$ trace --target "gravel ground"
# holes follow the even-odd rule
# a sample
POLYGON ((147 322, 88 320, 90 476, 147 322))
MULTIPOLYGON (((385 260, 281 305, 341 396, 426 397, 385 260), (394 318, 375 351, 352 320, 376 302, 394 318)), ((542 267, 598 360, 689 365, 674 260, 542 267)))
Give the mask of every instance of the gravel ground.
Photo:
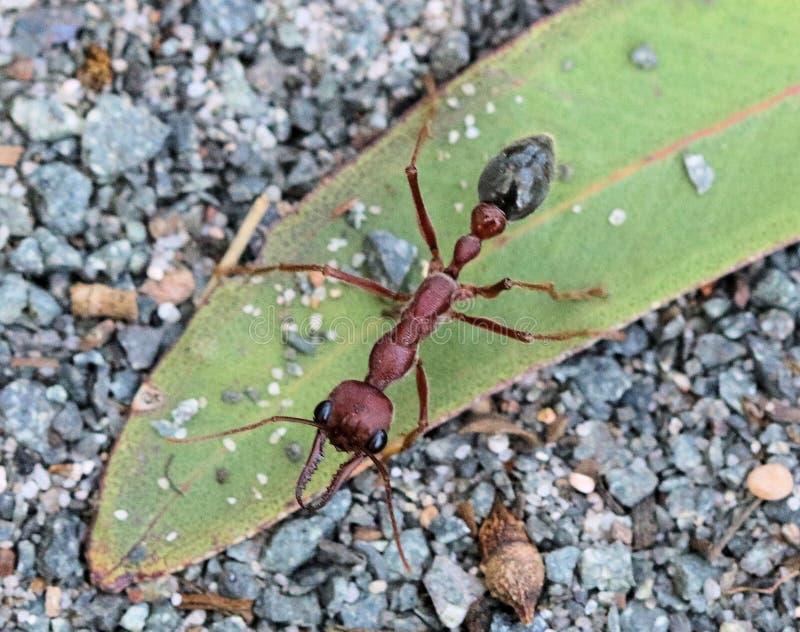
POLYGON ((624 342, 603 344, 502 393, 473 414, 496 410, 549 441, 536 447, 505 435, 459 435, 451 421, 392 462, 406 553, 422 576, 404 577, 390 541, 388 516, 371 471, 355 479, 322 513, 297 517, 178 575, 116 595, 99 593, 89 585, 82 547, 102 466, 139 383, 164 349, 180 334, 213 267, 254 198, 265 189, 273 202, 295 200, 387 126, 421 93, 421 76, 430 68, 440 81, 562 3, 548 0, 424 0, 260 4, 250 0, 164 1, 158 9, 131 1, 37 8, 32 0, 0 0, 0 144, 25 148, 16 168, 0 168, 0 623, 5 630, 240 630, 248 627, 240 617, 175 607, 176 589, 255 599, 253 629, 266 630, 333 627, 435 630, 462 617, 479 592, 477 544, 456 512, 457 503, 470 500, 479 519, 487 514, 496 491, 522 512, 528 532, 545 557, 548 577, 534 624, 520 627, 511 610, 487 597, 474 608, 492 630, 718 630, 727 632, 796 630, 800 613, 800 590, 792 579, 770 594, 725 592, 738 585, 768 586, 798 565, 800 486, 786 500, 760 504, 711 563, 706 555, 751 498, 743 481, 757 463, 781 462, 797 473, 800 426, 795 408, 776 413, 764 401, 798 406, 800 342, 794 326, 800 310, 800 251, 793 247, 633 324, 624 342), (138 325, 123 328, 71 316, 69 289, 77 282, 100 282, 127 290, 163 280, 177 262, 191 273, 168 279, 171 296, 138 295, 138 325), (571 487, 569 473, 590 470, 597 463, 600 485, 588 494, 571 487))

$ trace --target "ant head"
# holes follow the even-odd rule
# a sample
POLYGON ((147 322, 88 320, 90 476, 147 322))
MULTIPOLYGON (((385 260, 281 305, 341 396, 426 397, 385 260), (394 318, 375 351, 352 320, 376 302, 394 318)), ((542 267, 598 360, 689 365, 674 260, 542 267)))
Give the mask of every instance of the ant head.
POLYGON ((375 454, 383 450, 388 441, 388 431, 392 420, 393 408, 390 400, 379 390, 363 381, 347 380, 338 385, 330 394, 328 398, 317 405, 314 412, 314 420, 336 448, 342 451, 371 454, 375 454))
POLYGON ((369 459, 376 467, 384 484, 394 535, 403 565, 411 572, 399 538, 399 530, 395 521, 389 475, 385 465, 376 455, 386 447, 393 414, 393 405, 382 391, 362 381, 349 380, 341 383, 321 402, 315 407, 313 421, 305 419, 304 423, 315 426, 318 430, 307 461, 296 484, 296 499, 302 507, 314 510, 323 507, 341 486, 365 459, 369 459), (303 494, 306 486, 323 457, 323 445, 327 438, 338 450, 355 453, 350 459, 341 464, 325 491, 313 503, 304 503, 303 494))
POLYGON ((504 148, 500 153, 489 161, 480 175, 478 186, 479 200, 495 205, 504 212, 509 221, 521 219, 532 213, 544 200, 549 190, 554 168, 555 156, 553 141, 550 136, 542 134, 518 140, 504 148))

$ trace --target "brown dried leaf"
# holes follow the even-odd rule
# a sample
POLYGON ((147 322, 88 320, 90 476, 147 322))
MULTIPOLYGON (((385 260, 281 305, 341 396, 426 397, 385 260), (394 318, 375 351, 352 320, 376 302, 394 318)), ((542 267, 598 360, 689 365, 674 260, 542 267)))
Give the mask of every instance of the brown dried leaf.
POLYGON ((70 288, 70 296, 73 315, 81 317, 107 317, 115 319, 134 320, 138 318, 138 308, 136 300, 136 292, 132 290, 122 290, 99 284, 87 284, 77 283, 70 288))
POLYGON ((159 281, 148 279, 140 288, 140 292, 149 296, 159 303, 171 302, 176 305, 181 303, 191 297, 194 291, 196 286, 194 277, 191 271, 183 267, 179 267, 165 273, 163 278, 159 281))
POLYGON ((567 416, 563 415, 559 415, 555 420, 547 426, 545 436, 545 442, 549 444, 558 442, 565 434, 569 423, 567 416))
POLYGON ((199 594, 187 593, 181 595, 181 602, 179 607, 183 609, 194 610, 194 609, 218 611, 225 614, 238 615, 242 617, 249 625, 253 620, 253 614, 252 610, 254 599, 239 599, 229 598, 214 594, 199 594))
POLYGON ((478 537, 479 530, 476 523, 474 509, 473 505, 468 501, 462 501, 457 504, 456 509, 456 515, 463 520, 469 529, 470 533, 473 537, 478 537))
POLYGON ((459 434, 479 433, 480 434, 509 434, 521 437, 525 439, 533 446, 540 445, 541 441, 536 434, 519 427, 502 416, 491 413, 479 416, 459 430, 459 434))
POLYGON ((15 167, 24 150, 24 148, 20 146, 4 145, 0 145, 0 166, 5 167, 15 167))
POLYGON ((110 84, 113 78, 113 73, 111 65, 111 58, 108 52, 97 44, 91 43, 87 48, 85 52, 85 61, 83 65, 77 72, 77 78, 83 86, 97 92, 102 91, 105 86, 110 84))
POLYGON ((110 339, 116 328, 116 323, 110 319, 105 319, 99 323, 83 336, 80 341, 79 345, 80 351, 87 351, 101 346, 110 339))
POLYGON ((522 623, 528 624, 533 621, 535 610, 544 581, 545 575, 543 560, 538 550, 528 536, 523 523, 514 517, 503 504, 500 498, 496 496, 491 512, 482 525, 479 534, 479 542, 482 560, 480 568, 485 577, 485 584, 494 597, 514 608, 522 623))

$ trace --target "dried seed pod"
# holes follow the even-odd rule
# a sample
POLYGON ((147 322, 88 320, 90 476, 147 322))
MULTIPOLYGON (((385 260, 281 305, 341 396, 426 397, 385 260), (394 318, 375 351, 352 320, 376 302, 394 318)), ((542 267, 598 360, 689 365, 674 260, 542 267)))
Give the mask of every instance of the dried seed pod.
POLYGON ((482 562, 480 567, 485 577, 485 584, 494 597, 514 608, 522 623, 528 624, 533 621, 535 610, 544 581, 545 574, 543 560, 538 550, 526 533, 524 524, 509 512, 496 495, 490 515, 484 520, 479 533, 479 540, 482 562))
POLYGON ((552 138, 543 134, 521 139, 509 145, 487 163, 480 176, 478 184, 478 192, 480 201, 494 204, 502 210, 510 221, 521 219, 532 213, 544 200, 548 193, 554 169, 555 156, 552 138))

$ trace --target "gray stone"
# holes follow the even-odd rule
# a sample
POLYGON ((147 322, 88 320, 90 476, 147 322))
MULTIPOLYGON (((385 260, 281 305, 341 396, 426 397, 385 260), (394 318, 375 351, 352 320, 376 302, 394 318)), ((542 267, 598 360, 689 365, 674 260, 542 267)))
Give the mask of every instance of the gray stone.
POLYGON ((169 132, 169 128, 145 108, 135 106, 126 98, 110 94, 106 94, 98 98, 95 107, 86 115, 86 124, 81 141, 83 162, 100 180, 109 180, 121 172, 141 167, 159 152, 169 132))
POLYGON ((661 608, 657 607, 651 608, 638 601, 634 601, 621 613, 620 622, 622 632, 641 632, 646 629, 649 632, 668 632, 670 622, 667 612, 661 608))
POLYGON ((715 578, 718 573, 708 562, 697 555, 693 554, 685 554, 680 556, 674 561, 675 572, 673 576, 673 581, 674 587, 678 595, 688 601, 695 599, 703 594, 703 585, 707 579, 715 578))
POLYGON ((658 484, 658 478, 647 466, 643 459, 637 458, 627 467, 610 470, 606 475, 610 492, 619 502, 628 507, 632 507, 648 496, 653 493, 658 484))
POLYGON ((286 187, 288 192, 294 195, 301 195, 306 193, 311 190, 320 174, 320 169, 312 153, 307 151, 301 151, 298 156, 298 160, 289 172, 286 178, 286 187))
POLYGON ((650 44, 644 43, 636 47, 630 54, 631 61, 640 68, 648 70, 654 69, 658 67, 658 58, 656 53, 650 44))
POLYGON ((238 599, 255 599, 259 592, 260 588, 263 584, 254 574, 249 563, 245 563, 233 561, 228 561, 224 563, 219 582, 219 590, 221 594, 227 597, 238 599))
POLYGON ((594 421, 588 421, 579 425, 576 429, 576 433, 580 441, 573 452, 576 459, 580 460, 592 458, 601 463, 607 462, 617 451, 615 442, 606 423, 594 421))
POLYGON ((28 297, 30 284, 26 281, 18 274, 9 273, 0 276, 0 325, 8 325, 13 323, 20 317, 28 302, 28 297))
POLYGON ((411 26, 419 20, 425 5, 424 0, 397 0, 387 7, 387 18, 394 29, 403 29, 411 26))
POLYGON ((39 568, 44 578, 50 581, 60 581, 62 586, 76 587, 82 583, 84 570, 80 557, 80 546, 85 530, 85 526, 77 516, 66 511, 61 511, 46 527, 39 568))
POLYGON ((82 269, 83 263, 83 258, 80 252, 74 248, 62 237, 56 236, 44 227, 39 227, 34 231, 33 235, 38 242, 44 259, 45 268, 48 272, 59 271, 69 271, 82 269))
MULTIPOLYGON (((12 43, 14 52, 21 56, 35 57, 44 49, 48 47, 73 41, 79 28, 83 26, 85 19, 84 11, 80 6, 65 8, 36 8, 19 14, 16 18, 12 32, 12 43)), ((29 5, 25 3, 21 4, 23 8, 29 5)), ((15 8, 12 1, 10 8, 15 8)))
POLYGON ((149 631, 156 632, 181 629, 182 617, 169 602, 165 604, 154 604, 152 608, 146 624, 149 631))
POLYGON ((144 629, 147 618, 149 614, 149 604, 145 603, 140 603, 131 606, 124 614, 119 623, 120 627, 130 632, 140 632, 144 629))
POLYGON ((0 195, 0 226, 5 226, 8 230, 10 236, 17 237, 24 237, 30 235, 33 229, 33 220, 27 207, 22 201, 4 195, 0 195))
POLYGON ((19 378, 5 386, 0 392, 0 425, 6 435, 14 437, 17 442, 41 454, 49 451, 48 432, 57 410, 47 399, 45 386, 36 381, 23 378, 19 378))
POLYGON ((468 35, 463 31, 455 30, 447 33, 431 52, 431 69, 437 82, 450 78, 460 70, 470 62, 470 43, 468 35))
POLYGON ((484 593, 484 588, 480 580, 466 572, 448 557, 437 555, 423 579, 423 583, 430 596, 439 619, 446 628, 455 628, 461 625, 471 604, 484 593))
POLYGON ((621 368, 618 362, 609 357, 595 357, 589 356, 580 361, 575 382, 582 393, 591 404, 599 404, 618 401, 631 385, 631 379, 621 368))
POLYGON ((40 99, 31 99, 20 96, 14 99, 11 109, 11 118, 26 134, 31 140, 49 142, 72 136, 80 135, 83 128, 83 121, 74 110, 62 104, 56 99, 52 97, 47 97, 40 99))
POLYGON ((17 246, 9 257, 9 261, 14 269, 19 272, 26 275, 37 276, 42 274, 45 269, 41 251, 37 240, 32 237, 25 237, 17 246))
POLYGON ((278 529, 265 549, 260 561, 265 570, 289 574, 310 560, 315 554, 317 546, 320 540, 330 534, 333 529, 333 521, 326 516, 316 515, 306 519, 300 519, 291 521, 284 524, 278 529))
POLYGON ((751 312, 741 312, 725 317, 719 321, 719 326, 720 330, 725 337, 732 340, 737 340, 743 337, 745 334, 756 330, 757 326, 756 316, 751 312))
POLYGON ((740 413, 744 412, 741 403, 743 397, 754 398, 757 392, 757 388, 755 382, 751 379, 750 375, 738 367, 734 367, 719 374, 719 393, 721 398, 733 409, 740 413))
POLYGON ((88 268, 95 272, 103 272, 107 277, 113 281, 118 279, 127 269, 132 253, 132 247, 130 243, 127 239, 121 239, 108 243, 88 256, 86 262, 88 268))
POLYGON ((693 435, 683 433, 677 435, 670 441, 670 445, 672 453, 672 460, 676 467, 682 471, 687 473, 692 471, 703 463, 703 458, 701 453, 697 446, 693 435))
POLYGON ((162 329, 137 325, 130 325, 117 329, 117 338, 125 351, 131 367, 135 370, 149 369, 155 361, 161 345, 164 333, 162 329))
POLYGON ((39 242, 32 237, 25 237, 17 246, 11 254, 9 261, 14 269, 18 272, 32 276, 37 276, 44 272, 44 262, 42 259, 42 252, 39 248, 39 242))
POLYGON ((760 315, 759 319, 761 331, 770 338, 781 341, 785 340, 791 336, 795 329, 794 318, 786 311, 779 309, 771 309, 760 315))
POLYGON ((703 335, 698 339, 693 353, 706 368, 712 368, 731 363, 736 359, 745 355, 745 347, 738 343, 728 340, 719 334, 711 333, 703 335))
POLYGON ((634 584, 632 561, 630 550, 623 544, 618 541, 610 545, 597 545, 584 550, 581 555, 579 567, 583 589, 596 588, 603 591, 620 592, 627 592, 634 584))
POLYGON ((574 546, 567 546, 554 550, 544 555, 546 570, 546 577, 548 581, 569 585, 572 583, 574 570, 581 553, 580 549, 574 546))
POLYGON ((449 517, 439 514, 432 520, 429 528, 438 543, 449 544, 465 536, 470 533, 469 528, 464 521, 455 516, 449 517))
POLYGON ((388 606, 386 593, 373 594, 369 593, 354 603, 345 603, 340 610, 340 616, 346 629, 378 629, 382 628, 382 614, 386 611, 388 606))
POLYGON ((55 233, 71 236, 81 233, 86 228, 86 215, 92 188, 90 180, 75 168, 60 162, 44 164, 34 171, 28 178, 36 203, 35 207, 37 215, 42 223, 55 233))
POLYGON ((366 265, 372 278, 390 289, 397 290, 401 289, 408 274, 418 254, 418 250, 415 245, 398 237, 387 231, 377 230, 369 233, 365 236, 362 247, 366 257, 366 265))
POLYGON ((527 625, 520 622, 518 617, 512 613, 500 610, 494 613, 492 616, 489 632, 546 632, 551 628, 547 621, 540 615, 536 614, 532 623, 527 625))
POLYGON ((315 626, 321 623, 323 614, 320 608, 317 596, 314 592, 300 596, 288 596, 282 594, 276 586, 270 586, 261 593, 254 603, 253 611, 257 616, 276 623, 283 623, 304 626, 315 626))
POLYGON ((218 42, 228 38, 233 38, 246 31, 256 18, 256 4, 250 0, 199 0, 198 7, 201 27, 205 36, 212 42, 218 42))
POLYGON ((64 439, 68 441, 73 441, 80 438, 83 426, 83 422, 77 405, 73 402, 67 402, 52 420, 51 427, 64 439))
POLYGON ((396 543, 392 540, 382 555, 386 564, 388 573, 388 579, 393 581, 415 579, 420 579, 431 553, 421 527, 402 531, 400 538, 405 554, 411 568, 411 573, 406 572, 399 555, 396 543))
POLYGON ((795 314, 800 310, 800 288, 785 272, 771 267, 756 285, 751 295, 751 299, 754 305, 761 307, 773 307, 786 310, 795 314))
POLYGON ((50 293, 32 284, 29 289, 28 306, 30 314, 38 325, 46 327, 50 325, 62 312, 62 308, 56 299, 50 293))
POLYGON ((728 298, 722 297, 712 297, 704 302, 702 306, 703 310, 708 317, 714 320, 716 320, 723 316, 730 308, 732 303, 728 298))
POLYGON ((782 560, 787 548, 785 544, 778 540, 773 538, 766 538, 756 543, 746 554, 741 560, 739 564, 742 569, 751 574, 759 577, 763 577, 770 573, 778 563, 782 560))
POLYGON ((221 91, 225 99, 225 107, 234 113, 245 116, 254 117, 267 114, 267 108, 264 99, 253 90, 247 80, 243 66, 236 57, 224 57, 217 73, 221 91))

